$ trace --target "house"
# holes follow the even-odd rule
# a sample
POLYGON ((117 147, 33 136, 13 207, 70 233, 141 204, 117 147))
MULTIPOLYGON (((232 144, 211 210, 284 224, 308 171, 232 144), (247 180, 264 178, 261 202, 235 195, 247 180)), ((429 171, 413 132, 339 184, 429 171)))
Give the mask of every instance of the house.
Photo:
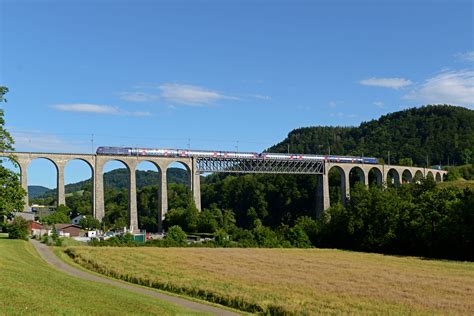
POLYGON ((34 221, 30 222, 29 221, 28 228, 29 232, 31 236, 37 236, 41 237, 48 234, 48 228, 44 226, 41 223, 34 221))
POLYGON ((80 235, 81 227, 77 225, 71 224, 55 224, 54 226, 58 235, 64 237, 76 237, 80 235))
POLYGON ((71 223, 75 225, 78 225, 81 219, 86 217, 86 215, 78 214, 80 215, 78 215, 71 220, 71 223))

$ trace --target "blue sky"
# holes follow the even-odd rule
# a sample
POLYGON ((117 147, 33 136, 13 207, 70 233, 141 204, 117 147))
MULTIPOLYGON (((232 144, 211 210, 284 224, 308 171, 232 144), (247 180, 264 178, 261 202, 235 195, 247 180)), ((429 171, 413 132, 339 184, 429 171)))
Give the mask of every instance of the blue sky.
MULTIPOLYGON (((9 86, 8 103, 2 105, 6 112, 7 129, 15 136, 17 151, 91 152, 93 147, 112 145, 231 150, 260 151, 280 141, 294 128, 316 125, 353 125, 405 108, 431 103, 447 103, 474 108, 473 1, 407 1, 154 1, 44 1, 0 0, 0 85, 9 86)), ((30 173, 29 183, 54 187, 54 177, 46 176, 39 161, 30 173)), ((66 183, 86 177, 75 171, 66 176, 66 183)))

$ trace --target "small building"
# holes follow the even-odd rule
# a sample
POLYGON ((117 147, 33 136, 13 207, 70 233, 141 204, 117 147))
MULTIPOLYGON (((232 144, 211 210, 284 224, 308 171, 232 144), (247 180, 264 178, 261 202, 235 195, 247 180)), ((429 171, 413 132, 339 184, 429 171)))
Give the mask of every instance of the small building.
POLYGON ((37 236, 41 237, 44 235, 48 235, 48 228, 44 226, 41 223, 34 221, 30 222, 29 222, 28 226, 29 234, 32 236, 37 236))
POLYGON ((87 231, 86 233, 86 237, 92 238, 96 238, 97 236, 97 231, 95 230, 90 230, 92 231, 87 231))
POLYGON ((60 236, 67 237, 76 237, 80 235, 81 227, 77 225, 71 224, 55 224, 54 226, 58 235, 60 236))

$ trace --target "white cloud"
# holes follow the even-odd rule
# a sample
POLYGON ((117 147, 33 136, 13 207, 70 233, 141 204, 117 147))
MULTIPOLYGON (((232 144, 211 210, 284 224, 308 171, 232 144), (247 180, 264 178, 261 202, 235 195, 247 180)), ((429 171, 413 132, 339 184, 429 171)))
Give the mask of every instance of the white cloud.
POLYGON ((337 102, 333 101, 330 101, 329 103, 329 107, 332 108, 338 107, 337 106, 337 102))
POLYGON ((385 104, 383 102, 379 101, 377 101, 373 102, 374 105, 380 108, 386 108, 385 104))
POLYGON ((211 105, 215 104, 218 100, 235 100, 239 98, 224 95, 216 91, 206 89, 202 87, 190 85, 178 84, 170 83, 166 83, 159 86, 161 92, 161 96, 168 101, 179 104, 194 106, 211 105))
POLYGON ((120 99, 127 101, 134 102, 150 102, 158 100, 160 98, 158 95, 141 92, 125 92, 118 94, 120 95, 120 99))
POLYGON ((394 77, 395 78, 379 78, 371 77, 373 78, 366 79, 359 81, 360 84, 369 86, 386 87, 384 88, 398 89, 412 84, 412 82, 411 81, 407 79, 394 77))
POLYGON ((97 114, 116 115, 133 116, 149 116, 152 114, 148 112, 128 112, 120 109, 120 108, 113 106, 82 103, 77 103, 73 104, 59 104, 53 105, 50 107, 60 111, 75 112, 90 113, 97 114))
POLYGON ((254 98, 262 100, 270 100, 271 98, 270 96, 258 94, 253 95, 254 98))
POLYGON ((92 113, 101 114, 109 114, 116 115, 120 114, 119 108, 107 105, 86 104, 82 103, 75 104, 60 104, 52 105, 51 107, 57 110, 63 111, 78 112, 92 113))
POLYGON ((460 58, 461 59, 469 61, 474 62, 474 51, 469 51, 469 52, 457 54, 456 57, 460 58))
POLYGON ((403 97, 406 99, 418 100, 429 103, 438 104, 448 104, 474 107, 474 71, 470 70, 461 70, 457 71, 445 71, 433 77, 428 79, 408 94, 403 97))

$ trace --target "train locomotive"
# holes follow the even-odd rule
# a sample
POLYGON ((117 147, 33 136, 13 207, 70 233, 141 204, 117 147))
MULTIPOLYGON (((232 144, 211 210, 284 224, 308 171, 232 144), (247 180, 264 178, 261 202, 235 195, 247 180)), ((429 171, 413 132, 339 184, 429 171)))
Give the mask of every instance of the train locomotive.
POLYGON ((101 147, 103 146, 97 148, 96 154, 101 155, 113 155, 136 156, 178 157, 185 157, 190 158, 194 157, 213 158, 224 158, 233 159, 237 158, 250 159, 292 160, 321 160, 340 163, 353 163, 374 164, 378 164, 378 159, 373 157, 342 156, 334 155, 319 155, 297 154, 271 153, 240 152, 220 151, 191 150, 189 149, 165 149, 122 147, 101 147))

